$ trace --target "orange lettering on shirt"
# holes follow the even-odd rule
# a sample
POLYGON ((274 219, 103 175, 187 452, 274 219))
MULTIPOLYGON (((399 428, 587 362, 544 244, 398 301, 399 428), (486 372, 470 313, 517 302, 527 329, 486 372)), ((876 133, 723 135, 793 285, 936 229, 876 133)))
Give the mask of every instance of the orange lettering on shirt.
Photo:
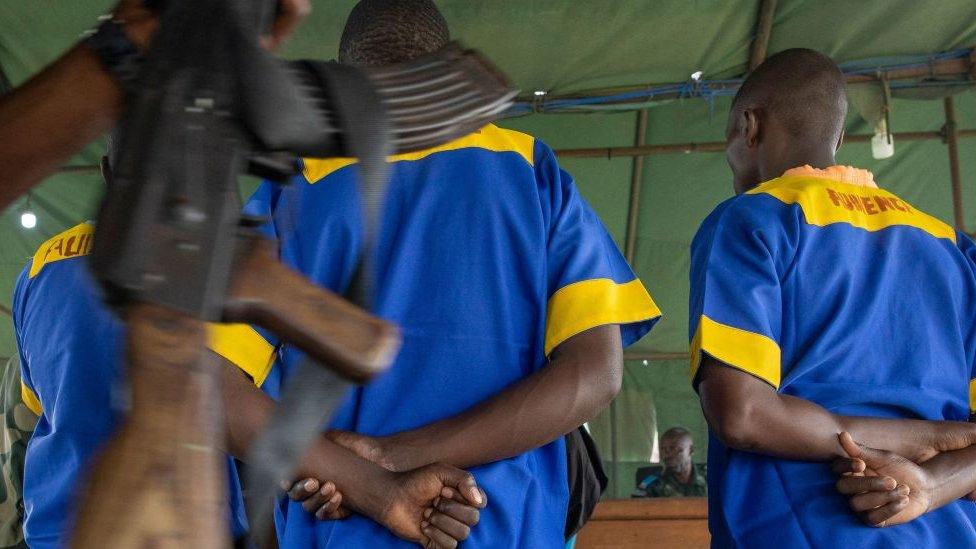
POLYGON ((80 253, 86 255, 90 253, 92 246, 92 234, 86 234, 82 236, 83 244, 79 244, 80 253))
POLYGON ((72 250, 72 246, 77 240, 75 236, 70 236, 65 244, 64 251, 63 253, 64 257, 72 257, 78 254, 78 249, 72 250))
POLYGON ((63 244, 63 238, 59 239, 49 247, 45 254, 44 261, 46 262, 48 257, 52 252, 56 251, 61 253, 63 244))
POLYGON ((901 201, 895 198, 889 198, 888 200, 892 207, 898 210, 903 212, 907 211, 907 207, 903 206, 901 201))
POLYGON ((878 213, 874 206, 874 202, 867 197, 861 197, 861 201, 863 205, 865 213, 870 215, 874 215, 878 213))
POLYGON ((832 189, 826 189, 828 197, 831 203, 836 207, 842 207, 850 211, 857 211, 869 215, 876 215, 891 210, 896 210, 907 213, 913 213, 913 209, 905 202, 899 198, 876 195, 872 196, 862 196, 858 194, 840 192, 832 189))
POLYGON ((829 197, 835 206, 841 207, 841 203, 840 199, 837 193, 832 189, 826 189, 829 197))

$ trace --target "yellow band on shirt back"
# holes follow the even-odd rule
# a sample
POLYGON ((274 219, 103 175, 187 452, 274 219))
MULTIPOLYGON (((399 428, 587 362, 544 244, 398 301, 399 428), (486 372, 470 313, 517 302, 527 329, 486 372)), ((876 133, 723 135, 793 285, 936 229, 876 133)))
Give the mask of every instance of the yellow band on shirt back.
POLYGON ((935 237, 956 241, 955 230, 949 225, 915 208, 897 196, 882 189, 851 185, 840 182, 808 177, 785 176, 765 183, 749 191, 748 194, 768 194, 787 204, 799 204, 807 223, 821 227, 838 223, 845 223, 869 231, 876 231, 895 226, 904 226, 917 228, 935 237))
POLYGON ((41 245, 33 257, 28 277, 32 278, 41 272, 44 266, 62 260, 87 255, 92 248, 95 226, 89 223, 82 223, 51 238, 41 245))
MULTIPOLYGON (((388 162, 417 161, 436 153, 471 148, 477 148, 495 152, 513 152, 521 155, 531 167, 534 163, 534 149, 535 141, 532 136, 512 130, 505 129, 489 124, 479 130, 461 138, 433 148, 388 157, 388 162)), ((330 159, 304 159, 303 174, 308 182, 314 184, 335 172, 358 162, 353 158, 334 158, 330 159)))

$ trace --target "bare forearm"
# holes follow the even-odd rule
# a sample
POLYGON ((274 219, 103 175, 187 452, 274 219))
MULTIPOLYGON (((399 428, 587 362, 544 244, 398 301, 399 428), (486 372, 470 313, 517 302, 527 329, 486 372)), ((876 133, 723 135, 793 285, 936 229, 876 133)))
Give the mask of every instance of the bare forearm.
POLYGON ((846 431, 865 445, 894 452, 916 461, 923 461, 941 450, 962 447, 976 442, 976 428, 971 424, 956 422, 886 419, 837 415, 810 401, 779 393, 758 379, 708 358, 704 363, 699 389, 706 418, 713 430, 729 447, 785 459, 816 461, 826 461, 845 455, 837 439, 838 433, 846 431))
MULTIPOLYGON (((392 477, 388 471, 357 456, 352 452, 320 436, 299 465, 295 478, 313 478, 332 481, 343 494, 343 504, 375 520, 385 507, 392 477)), ((234 365, 219 357, 215 358, 221 362, 223 399, 225 407, 227 444, 229 453, 245 461, 251 444, 270 419, 275 406, 274 401, 256 387, 246 375, 234 365)))
POLYGON ((221 374, 221 394, 224 408, 226 447, 228 453, 241 460, 245 460, 252 442, 269 421, 275 405, 274 401, 256 386, 248 376, 234 364, 215 353, 209 353, 210 358, 218 363, 221 374))
POLYGON ((563 399, 562 394, 573 394, 576 390, 547 369, 520 382, 494 397, 459 415, 392 438, 393 455, 392 462, 398 470, 409 469, 441 461, 463 469, 515 456, 548 443, 566 434, 588 420, 596 411, 596 405, 571 397, 563 399))
POLYGON ((553 441, 588 421, 606 407, 619 390, 622 355, 618 326, 604 326, 576 336, 578 340, 553 354, 552 363, 540 371, 459 415, 415 430, 390 437, 391 464, 398 469, 408 469, 436 462, 447 463, 463 469, 515 456, 553 441))
POLYGON ((890 451, 917 459, 925 459, 942 423, 917 420, 896 420, 834 414, 814 403, 796 397, 776 394, 774 403, 763 407, 760 417, 756 418, 755 430, 749 440, 756 447, 751 451, 788 459, 819 461, 831 460, 844 454, 837 440, 837 434, 846 431, 869 446, 890 451))
POLYGON ((85 145, 110 129, 118 115, 122 97, 121 89, 102 68, 96 56, 85 45, 78 45, 53 64, 19 88, 0 98, 0 139, 5 145, 0 151, 0 166, 4 166, 5 182, 0 188, 0 208, 5 207, 39 181, 54 172, 85 145))
POLYGON ((958 499, 972 495, 976 490, 976 446, 971 446, 960 450, 942 453, 925 463, 924 467, 932 481, 932 488, 933 498, 930 510, 936 509, 958 499))

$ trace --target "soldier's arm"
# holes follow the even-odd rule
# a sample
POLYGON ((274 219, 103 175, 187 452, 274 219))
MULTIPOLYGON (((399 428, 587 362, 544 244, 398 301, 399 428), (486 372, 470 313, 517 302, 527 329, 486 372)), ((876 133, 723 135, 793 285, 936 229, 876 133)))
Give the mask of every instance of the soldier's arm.
MULTIPOLYGON (((105 71, 97 55, 83 43, 79 43, 56 61, 18 88, 0 98, 0 141, 5 145, 0 150, 0 164, 3 168, 4 181, 0 188, 0 208, 4 208, 33 185, 54 172, 81 148, 113 127, 121 110, 123 93, 117 81, 105 71)), ((127 38, 138 48, 146 49, 159 22, 157 17, 143 6, 143 0, 123 0, 115 9, 115 18, 122 21, 127 38)), ((280 0, 279 17, 265 42, 268 47, 276 47, 310 9, 310 0, 280 0)))

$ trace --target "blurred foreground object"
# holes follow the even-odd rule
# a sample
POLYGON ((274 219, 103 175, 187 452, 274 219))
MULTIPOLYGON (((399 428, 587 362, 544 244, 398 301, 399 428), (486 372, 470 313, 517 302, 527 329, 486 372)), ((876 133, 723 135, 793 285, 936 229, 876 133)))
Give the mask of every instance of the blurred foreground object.
POLYGON ((515 94, 503 76, 479 56, 456 45, 401 66, 364 71, 332 63, 278 61, 260 48, 257 36, 272 11, 261 1, 198 0, 168 2, 160 27, 129 98, 119 131, 120 151, 111 189, 102 205, 91 265, 108 298, 126 322, 130 411, 118 434, 94 466, 82 503, 73 540, 76 547, 226 547, 221 461, 223 430, 216 366, 205 359, 206 322, 242 322, 268 329, 308 355, 267 428, 251 449, 252 524, 256 541, 265 541, 276 483, 289 476, 350 382, 363 383, 390 365, 400 344, 397 328, 365 312, 371 295, 368 262, 386 184, 386 155, 432 147, 476 130, 509 107, 515 94), (255 221, 240 219, 236 176, 245 172, 284 183, 298 171, 298 157, 358 157, 361 165, 360 194, 366 222, 366 250, 348 301, 322 289, 278 263, 272 247, 246 228, 255 221))

